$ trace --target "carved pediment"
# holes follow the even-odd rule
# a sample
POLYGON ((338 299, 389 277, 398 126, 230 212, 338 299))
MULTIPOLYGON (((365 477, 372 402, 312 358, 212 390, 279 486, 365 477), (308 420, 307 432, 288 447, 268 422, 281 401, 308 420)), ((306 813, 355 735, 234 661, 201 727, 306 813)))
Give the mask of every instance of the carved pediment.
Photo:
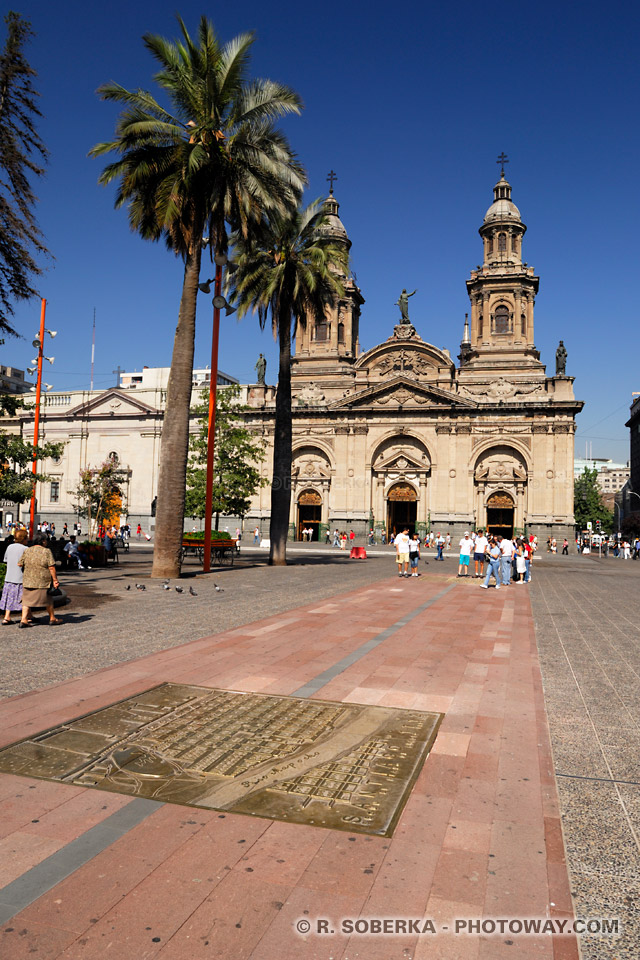
POLYGON ((107 416, 122 417, 137 417, 160 413, 157 409, 145 403, 127 391, 119 390, 114 388, 64 412, 65 418, 78 416, 87 417, 103 417, 107 416))
POLYGON ((404 374, 416 379, 425 379, 434 378, 442 371, 451 371, 453 366, 450 356, 444 351, 418 338, 414 340, 403 340, 394 337, 373 348, 359 357, 355 365, 355 369, 365 369, 370 378, 391 378, 404 374))
POLYGON ((441 388, 417 382, 405 376, 396 377, 334 402, 329 407, 334 409, 345 407, 351 408, 364 406, 371 407, 404 407, 453 406, 470 408, 478 406, 475 402, 462 398, 441 388))
POLYGON ((427 458, 421 460, 411 452, 403 449, 399 454, 397 450, 392 451, 387 455, 380 456, 373 465, 376 472, 395 473, 402 475, 428 472, 432 466, 427 458))

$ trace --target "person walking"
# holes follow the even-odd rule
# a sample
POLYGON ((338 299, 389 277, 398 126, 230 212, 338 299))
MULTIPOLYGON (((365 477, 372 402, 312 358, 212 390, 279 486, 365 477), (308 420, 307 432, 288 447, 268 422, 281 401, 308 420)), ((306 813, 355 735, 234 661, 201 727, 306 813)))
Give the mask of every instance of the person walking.
POLYGON ((7 566, 2 596, 0 600, 0 607, 4 612, 3 625, 9 625, 11 621, 11 613, 22 611, 23 577, 22 568, 17 564, 26 550, 27 529, 16 530, 13 542, 7 548, 4 555, 4 561, 7 566))
POLYGON ((567 538, 564 538, 563 542, 562 551, 562 555, 568 555, 568 549, 569 543, 567 538))
POLYGON ((409 577, 410 545, 409 529, 406 528, 395 537, 396 557, 396 561, 398 565, 398 575, 401 577, 409 577))
POLYGON ((465 532, 465 536, 461 539, 459 547, 459 566, 458 577, 468 576, 469 565, 473 544, 468 532, 465 532))
POLYGON ((436 560, 440 561, 444 560, 443 552, 445 543, 445 540, 441 533, 438 533, 435 542, 437 553, 436 560))
POLYGON ((60 625, 62 621, 56 618, 52 596, 47 592, 52 583, 55 590, 59 587, 53 555, 46 545, 47 539, 45 534, 39 533, 34 537, 33 545, 24 552, 18 561, 18 565, 23 568, 22 616, 19 627, 24 628, 31 626, 31 612, 33 608, 45 607, 49 616, 49 625, 60 625))
POLYGON ((482 529, 480 529, 477 534, 474 544, 474 552, 475 578, 482 578, 484 575, 484 569, 485 557, 488 546, 488 541, 482 529))
POLYGON ((253 543, 255 545, 259 545, 260 543, 260 532, 259 527, 256 526, 254 530, 254 534, 253 543))
POLYGON ((502 557, 500 548, 496 539, 493 536, 488 543, 487 566, 487 573, 484 581, 480 586, 481 588, 488 589, 491 575, 495 576, 496 585, 496 589, 500 589, 500 579, 501 581, 500 570, 502 557))
POLYGON ((416 578, 420 575, 418 569, 420 554, 420 538, 414 533, 409 540, 409 557, 411 572, 411 576, 416 578))

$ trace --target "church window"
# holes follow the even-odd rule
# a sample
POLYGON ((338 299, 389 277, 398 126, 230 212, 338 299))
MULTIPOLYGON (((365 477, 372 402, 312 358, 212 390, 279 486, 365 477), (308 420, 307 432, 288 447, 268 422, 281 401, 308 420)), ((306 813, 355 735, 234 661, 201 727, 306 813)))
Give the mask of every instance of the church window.
POLYGON ((488 254, 492 254, 493 252, 493 238, 494 237, 490 236, 487 241, 487 250, 488 254))
POLYGON ((338 339, 339 343, 345 343, 345 336, 344 323, 339 321, 338 328, 338 339))
POLYGON ((523 312, 523 314, 521 314, 521 331, 523 336, 526 335, 526 316, 523 312))
POLYGON ((60 495, 60 481, 52 481, 50 485, 50 503, 58 503, 60 495))
POLYGON ((506 252, 506 234, 501 232, 498 236, 498 252, 506 252))
POLYGON ((316 323, 315 332, 315 337, 316 341, 327 341, 329 334, 329 326, 327 321, 324 319, 316 323))
POLYGON ((516 254, 518 249, 517 245, 518 243, 518 239, 517 235, 513 235, 512 238, 511 244, 512 252, 516 254))
POLYGON ((510 313, 508 307, 504 305, 500 305, 495 309, 494 320, 494 332, 497 334, 508 334, 510 331, 510 313))

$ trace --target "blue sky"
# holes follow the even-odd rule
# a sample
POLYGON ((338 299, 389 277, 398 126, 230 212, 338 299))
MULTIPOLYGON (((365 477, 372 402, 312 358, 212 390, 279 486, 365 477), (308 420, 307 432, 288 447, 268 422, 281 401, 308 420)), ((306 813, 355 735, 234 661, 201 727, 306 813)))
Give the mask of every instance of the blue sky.
MULTIPOLYGON (((86 158, 91 145, 111 137, 117 110, 97 99, 95 89, 107 80, 151 89, 154 66, 140 39, 145 32, 177 35, 176 8, 193 32, 203 11, 212 18, 222 40, 254 29, 253 75, 275 78, 294 87, 306 101, 303 116, 286 121, 285 130, 310 175, 309 199, 326 194, 328 170, 339 173, 335 191, 351 241, 353 266, 365 299, 360 340, 365 350, 390 336, 397 312, 394 303, 402 287, 419 288, 411 303, 411 317, 422 338, 457 355, 468 304, 465 281, 481 257, 480 227, 499 171, 494 159, 503 149, 511 158, 506 172, 528 230, 523 255, 541 278, 536 310, 536 343, 551 373, 558 339, 564 339, 577 396, 587 402, 578 419, 577 454, 591 441, 594 455, 628 459, 628 432, 624 426, 633 391, 639 390, 637 297, 638 225, 638 7, 629 3, 459 4, 351 2, 342 5, 256 2, 205 7, 190 0, 99 4, 16 0, 15 9, 30 19, 37 35, 28 49, 45 117, 38 128, 52 155, 46 179, 37 185, 39 220, 54 258, 39 287, 48 302, 47 325, 60 333, 49 350, 57 358, 44 377, 58 389, 88 388, 93 311, 97 316, 95 386, 115 384, 114 370, 169 365, 182 279, 182 263, 160 245, 147 244, 129 231, 125 213, 113 210, 113 191, 97 186, 100 162, 86 158)), ((245 382, 255 380, 254 365, 260 350, 268 356, 267 382, 274 380, 277 368, 275 344, 250 316, 239 323, 232 317, 222 323, 219 367, 245 382)), ((2 363, 25 368, 34 356, 30 342, 39 324, 38 302, 16 310, 16 325, 26 341, 6 340, 2 363)), ((210 298, 203 298, 198 315, 196 366, 206 366, 210 355, 210 298)))

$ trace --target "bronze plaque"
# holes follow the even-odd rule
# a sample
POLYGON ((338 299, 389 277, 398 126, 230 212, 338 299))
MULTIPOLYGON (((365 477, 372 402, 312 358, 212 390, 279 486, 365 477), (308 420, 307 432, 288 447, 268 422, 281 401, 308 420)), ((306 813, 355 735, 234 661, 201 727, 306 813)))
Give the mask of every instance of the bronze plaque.
POLYGON ((30 737, 0 751, 0 771, 53 780, 155 800, 390 837, 437 732, 442 715, 411 710, 228 691, 167 682, 105 708, 30 737))

